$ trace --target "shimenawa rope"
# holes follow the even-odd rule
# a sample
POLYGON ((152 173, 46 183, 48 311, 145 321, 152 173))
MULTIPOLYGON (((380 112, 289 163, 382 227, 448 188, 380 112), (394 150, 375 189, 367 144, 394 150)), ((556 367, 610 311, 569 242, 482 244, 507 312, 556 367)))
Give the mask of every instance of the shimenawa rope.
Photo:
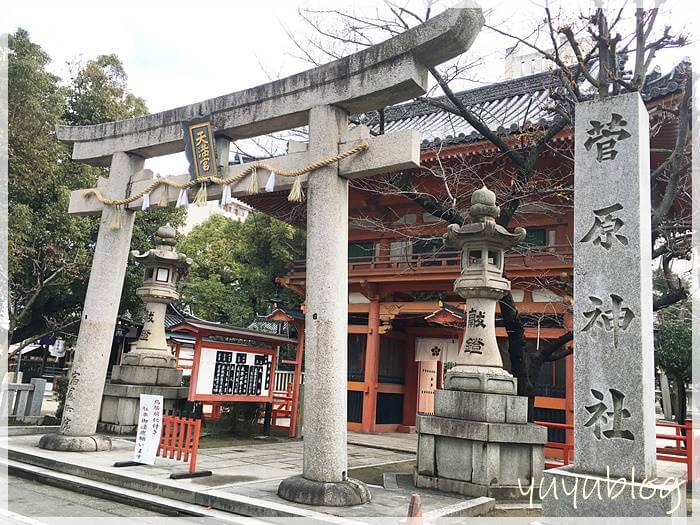
MULTIPOLYGON (((290 202, 301 202, 303 198, 300 176, 320 168, 333 164, 358 153, 367 150, 369 146, 368 142, 364 140, 354 148, 303 167, 289 172, 275 168, 263 162, 254 163, 236 175, 224 178, 211 176, 197 179, 184 183, 179 183, 169 179, 161 178, 155 180, 142 191, 123 199, 110 199, 106 197, 97 189, 90 189, 83 192, 83 197, 95 196, 101 203, 115 207, 115 218, 114 223, 121 222, 116 217, 120 215, 119 209, 143 197, 162 185, 184 190, 200 185, 200 189, 194 202, 199 203, 206 201, 206 187, 208 182, 224 185, 228 185, 238 182, 249 174, 253 175, 248 193, 257 193, 258 189, 257 178, 257 169, 268 170, 276 176, 296 178, 288 196, 290 202)), ((160 205, 167 204, 166 192, 162 192, 160 205)))

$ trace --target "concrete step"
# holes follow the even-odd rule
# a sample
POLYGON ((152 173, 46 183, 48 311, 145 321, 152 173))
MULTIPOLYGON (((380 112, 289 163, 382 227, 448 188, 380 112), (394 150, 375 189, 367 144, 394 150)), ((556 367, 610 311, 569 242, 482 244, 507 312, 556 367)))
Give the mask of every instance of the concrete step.
POLYGON ((100 468, 70 463, 56 459, 55 455, 44 455, 47 451, 40 450, 29 452, 10 448, 6 449, 8 461, 12 461, 16 465, 23 464, 93 482, 101 483, 112 487, 131 491, 144 495, 155 496, 196 506, 259 519, 287 517, 304 517, 311 523, 345 525, 357 524, 356 521, 293 506, 289 504, 267 501, 220 490, 180 486, 172 479, 155 480, 124 468, 117 472, 110 468, 100 468))
POLYGON ((0 465, 7 466, 9 474, 30 479, 76 492, 84 493, 96 497, 172 516, 181 516, 204 517, 212 519, 217 523, 236 525, 268 525, 271 523, 246 517, 238 517, 229 513, 183 502, 126 488, 119 487, 106 483, 94 481, 44 468, 15 461, 0 459, 0 465))

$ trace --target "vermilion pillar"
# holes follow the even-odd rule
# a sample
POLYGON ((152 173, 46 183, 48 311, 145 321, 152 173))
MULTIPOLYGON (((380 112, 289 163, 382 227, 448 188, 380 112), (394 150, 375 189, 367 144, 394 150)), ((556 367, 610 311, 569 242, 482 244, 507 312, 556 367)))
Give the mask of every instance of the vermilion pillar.
POLYGON ((368 330, 365 356, 364 387, 362 426, 362 431, 367 432, 374 432, 376 423, 376 413, 378 382, 379 352, 380 350, 380 335, 379 331, 380 321, 380 303, 378 297, 371 297, 370 301, 368 319, 368 330))
POLYGON ((304 345, 304 323, 296 323, 297 331, 297 342, 295 352, 295 358, 293 362, 294 366, 294 372, 292 396, 292 405, 290 419, 289 437, 298 437, 298 427, 299 397, 301 381, 304 345))
MULTIPOLYGON (((565 381, 565 420, 567 424, 573 425, 574 421, 574 368, 573 355, 570 355, 565 358, 565 372, 566 376, 565 381)), ((573 331, 573 317, 571 312, 566 312, 564 316, 564 326, 567 331, 573 331)), ((568 445, 573 443, 573 430, 565 430, 565 441, 568 445)))
POLYGON ((403 425, 409 427, 415 426, 417 406, 419 393, 418 380, 418 364, 415 360, 415 334, 408 331, 405 349, 406 360, 405 369, 405 382, 403 420, 403 425))

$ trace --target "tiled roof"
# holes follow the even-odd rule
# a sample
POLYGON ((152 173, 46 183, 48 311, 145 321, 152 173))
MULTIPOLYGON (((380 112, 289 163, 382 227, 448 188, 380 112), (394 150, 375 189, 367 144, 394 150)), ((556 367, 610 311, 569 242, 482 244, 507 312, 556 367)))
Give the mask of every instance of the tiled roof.
POLYGON ((165 322, 165 330, 172 333, 172 328, 181 324, 187 324, 195 328, 207 331, 215 331, 219 335, 237 338, 243 340, 247 339, 274 342, 281 344, 293 343, 297 340, 288 337, 284 334, 280 334, 275 331, 264 330, 259 327, 253 327, 254 323, 250 327, 245 328, 204 320, 190 314, 184 313, 176 309, 173 305, 169 304, 166 309, 165 322))
MULTIPOLYGON (((550 90, 562 89, 558 76, 553 71, 536 74, 457 93, 461 101, 493 130, 501 134, 511 134, 534 124, 545 126, 552 120, 550 90)), ((416 128, 421 133, 422 149, 437 145, 465 143, 484 139, 464 118, 452 114, 426 102, 418 101, 385 108, 385 133, 416 128)), ((663 75, 655 71, 647 77, 642 97, 647 102, 680 91, 683 85, 682 74, 685 63, 681 63, 668 74, 663 75)), ((363 122, 374 132, 379 132, 379 118, 376 111, 365 115, 363 122)), ((434 97, 435 102, 451 105, 446 96, 434 97)))
POLYGON ((259 316, 246 328, 253 330, 275 334, 286 334, 287 330, 287 323, 284 321, 269 320, 264 316, 259 316))
POLYGON ((172 327, 181 324, 185 321, 185 314, 178 311, 175 307, 168 303, 166 310, 164 325, 165 323, 165 329, 168 330, 172 327))

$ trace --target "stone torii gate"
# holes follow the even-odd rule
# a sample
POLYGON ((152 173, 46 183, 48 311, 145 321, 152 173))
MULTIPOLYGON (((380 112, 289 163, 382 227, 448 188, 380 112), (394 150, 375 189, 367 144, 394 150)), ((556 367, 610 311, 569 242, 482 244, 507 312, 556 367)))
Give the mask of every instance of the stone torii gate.
MULTIPOLYGON (((152 115, 127 120, 80 127, 57 126, 57 138, 73 145, 72 158, 89 164, 110 167, 109 178, 99 179, 97 187, 106 198, 122 199, 138 193, 153 182, 154 173, 143 169, 144 159, 184 151, 182 122, 211 114, 220 165, 231 174, 239 173, 251 165, 228 166, 229 142, 309 125, 309 144, 290 143, 288 154, 265 162, 276 169, 293 170, 367 142, 368 150, 302 176, 302 182, 307 188, 307 254, 305 415, 303 476, 286 479, 279 488, 280 496, 306 504, 341 505, 363 503, 370 498, 365 485, 347 478, 346 432, 348 180, 420 166, 419 134, 413 130, 373 137, 363 125, 348 130, 348 115, 379 109, 426 93, 429 69, 468 50, 484 22, 480 8, 451 8, 423 24, 372 47, 330 63, 268 84, 152 115)), ((69 213, 81 215, 102 215, 60 432, 42 437, 41 448, 80 451, 106 450, 112 445, 107 437, 95 435, 136 210, 142 206, 140 198, 121 209, 104 206, 86 189, 72 192, 69 213), (120 229, 110 228, 114 213, 121 213, 120 229)), ((153 191, 152 202, 176 203, 178 189, 163 185, 153 191)), ((246 195, 251 176, 270 177, 269 172, 257 172, 231 185, 232 197, 246 195)), ((289 189, 292 179, 278 178, 275 191, 289 189)), ((221 197, 221 186, 213 186, 208 193, 209 200, 221 197)), ((189 180, 189 174, 171 178, 182 183, 189 180)))

